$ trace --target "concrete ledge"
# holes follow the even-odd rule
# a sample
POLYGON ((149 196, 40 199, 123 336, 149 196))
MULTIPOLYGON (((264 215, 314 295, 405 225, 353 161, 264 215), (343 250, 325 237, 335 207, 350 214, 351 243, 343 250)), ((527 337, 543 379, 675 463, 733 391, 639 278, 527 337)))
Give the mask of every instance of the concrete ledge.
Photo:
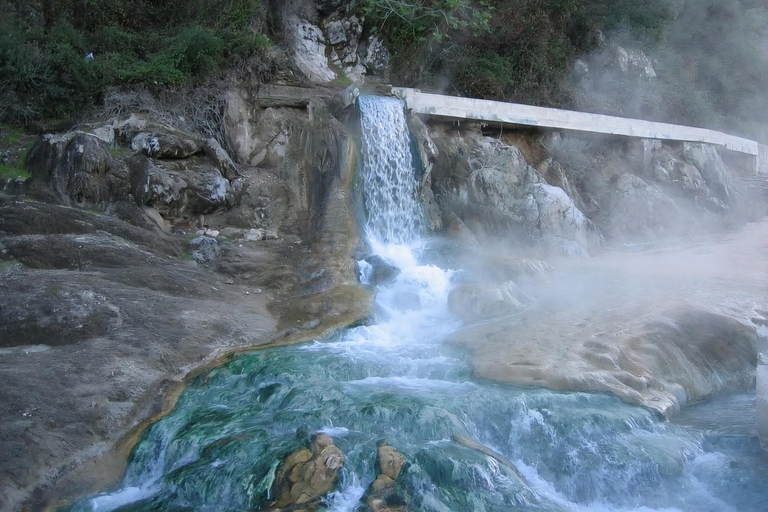
POLYGON ((416 89, 404 88, 393 88, 391 93, 405 101, 408 108, 417 114, 509 124, 607 134, 652 139, 699 142, 721 146, 729 150, 755 156, 759 154, 758 142, 706 129, 588 113, 555 109, 494 101, 423 93, 416 89))

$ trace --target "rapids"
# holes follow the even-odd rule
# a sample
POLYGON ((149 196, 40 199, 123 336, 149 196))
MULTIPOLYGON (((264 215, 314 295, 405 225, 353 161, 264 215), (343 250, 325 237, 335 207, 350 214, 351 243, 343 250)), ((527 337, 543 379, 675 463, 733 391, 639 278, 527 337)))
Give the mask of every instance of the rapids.
MULTIPOLYGON (((365 510, 360 498, 376 474, 376 441, 385 438, 409 460, 399 482, 414 511, 670 511, 711 512, 764 510, 768 491, 768 462, 753 434, 697 420, 696 412, 676 423, 665 422, 647 410, 623 404, 618 398, 605 394, 561 393, 474 380, 462 353, 442 346, 442 340, 460 325, 446 310, 454 273, 429 263, 429 241, 420 237, 416 190, 401 103, 390 99, 361 97, 363 133, 366 232, 372 252, 401 270, 394 282, 377 290, 377 323, 349 329, 313 343, 267 349, 243 355, 196 378, 180 398, 174 410, 147 430, 133 452, 121 488, 84 498, 66 508, 72 511, 257 511, 270 505, 270 489, 278 462, 319 430, 328 433, 347 457, 337 490, 327 497, 324 510, 335 512, 365 510), (527 483, 492 458, 450 440, 456 434, 479 441, 516 463, 527 483)), ((742 410, 750 408, 750 396, 738 395, 723 400, 742 410)), ((717 414, 717 409, 699 414, 704 418, 717 414)))

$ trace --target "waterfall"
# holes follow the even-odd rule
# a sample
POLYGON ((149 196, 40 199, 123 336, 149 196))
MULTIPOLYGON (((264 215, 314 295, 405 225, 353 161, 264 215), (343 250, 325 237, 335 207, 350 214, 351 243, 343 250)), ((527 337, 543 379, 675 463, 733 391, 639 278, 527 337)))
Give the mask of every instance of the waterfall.
POLYGON ((361 114, 364 163, 361 178, 364 202, 367 218, 365 229, 367 237, 383 243, 404 244, 416 238, 421 224, 420 219, 421 215, 417 200, 417 186, 410 147, 410 137, 404 114, 404 107, 401 100, 374 96, 360 96, 358 100, 361 114))

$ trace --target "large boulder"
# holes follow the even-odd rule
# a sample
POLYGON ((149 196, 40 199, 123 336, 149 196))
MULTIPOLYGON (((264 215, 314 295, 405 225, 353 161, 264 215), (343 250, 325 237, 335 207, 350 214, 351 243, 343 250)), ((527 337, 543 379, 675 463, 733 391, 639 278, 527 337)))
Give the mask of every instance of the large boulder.
POLYGON ((187 158, 202 151, 201 144, 193 138, 180 133, 156 132, 141 132, 134 137, 131 143, 131 147, 133 151, 142 153, 150 157, 157 158, 187 158))
POLYGON ((336 73, 329 68, 326 52, 326 39, 321 29, 315 25, 295 15, 289 15, 284 20, 283 25, 285 41, 293 57, 294 62, 298 68, 310 81, 320 84, 327 84, 336 78, 336 73))
POLYGON ((648 240, 672 227, 671 223, 681 215, 678 207, 674 201, 655 186, 649 184, 641 178, 633 174, 625 173, 619 177, 612 195, 607 200, 610 213, 606 214, 606 218, 609 223, 606 227, 608 234, 615 239, 627 239, 648 240))
POLYGON ((204 159, 192 159, 161 162, 137 155, 127 161, 132 170, 132 186, 133 196, 139 204, 155 208, 165 219, 174 219, 212 213, 233 206, 235 198, 230 182, 223 177, 218 169, 204 159))
POLYGON ((86 203, 97 204, 107 199, 108 193, 105 181, 106 175, 113 163, 109 146, 97 137, 85 133, 71 132, 64 135, 47 134, 41 137, 28 156, 27 165, 31 173, 30 190, 34 195, 66 204, 74 203, 86 203))

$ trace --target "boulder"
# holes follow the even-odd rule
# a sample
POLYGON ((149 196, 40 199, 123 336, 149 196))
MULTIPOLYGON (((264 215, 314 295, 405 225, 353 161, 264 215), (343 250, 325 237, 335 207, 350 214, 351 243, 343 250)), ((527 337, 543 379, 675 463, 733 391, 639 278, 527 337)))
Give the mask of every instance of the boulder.
POLYGON ((398 489, 397 480, 406 461, 405 457, 385 440, 377 442, 377 462, 379 473, 376 478, 369 486, 363 496, 362 501, 368 506, 368 510, 372 512, 405 512, 409 511, 408 501, 398 489))
POLYGON ((68 205, 72 202, 81 203, 97 204, 109 198, 105 177, 113 162, 109 147, 106 143, 93 135, 79 132, 71 132, 64 135, 47 134, 40 138, 28 156, 27 165, 32 176, 30 182, 30 192, 39 197, 48 198, 68 205))
POLYGON ((165 158, 187 158, 202 151, 201 145, 191 137, 187 137, 180 133, 154 132, 141 132, 134 137, 131 142, 131 147, 133 151, 138 152, 150 157, 162 159, 165 158))
POLYGON ((293 57, 294 62, 298 68, 310 81, 320 84, 327 84, 336 78, 336 74, 329 68, 326 53, 325 38, 321 29, 315 25, 294 15, 289 15, 284 20, 284 35, 286 43, 293 57))
POLYGON ((400 269, 388 263, 379 256, 372 256, 365 259, 366 262, 371 265, 369 272, 367 272, 367 284, 373 286, 377 286, 393 282, 401 272, 400 269))
POLYGON ((272 495, 278 498, 271 504, 272 510, 301 505, 307 507, 332 490, 336 483, 339 471, 343 468, 345 461, 344 455, 333 443, 333 439, 324 433, 314 434, 311 443, 311 449, 302 448, 290 454, 278 465, 274 482, 272 488, 272 495))
POLYGON ((218 243, 215 238, 208 236, 200 236, 193 239, 190 243, 190 248, 192 251, 192 256, 198 265, 205 267, 211 267, 215 266, 220 250, 218 243))
POLYGON ((707 144, 683 143, 683 156, 686 161, 694 165, 700 172, 701 176, 706 183, 713 196, 728 204, 732 204, 738 195, 731 180, 731 173, 714 147, 707 144))
POLYGON ((177 219, 212 213, 232 206, 235 200, 231 185, 214 166, 204 159, 197 158, 178 161, 155 161, 142 156, 134 156, 127 161, 132 170, 132 188, 133 196, 139 204, 154 207, 165 219, 177 219))
POLYGON ((393 481, 397 480, 405 462, 405 457, 393 447, 388 444, 385 439, 377 443, 378 465, 380 474, 385 475, 393 481))
POLYGON ((592 243, 600 240, 596 228, 561 188, 547 184, 543 176, 528 164, 519 149, 492 138, 468 130, 459 134, 434 133, 432 138, 439 150, 433 175, 433 189, 439 192, 438 202, 444 213, 443 222, 447 229, 457 224, 451 213, 455 213, 464 223, 472 223, 474 235, 479 236, 485 234, 493 239, 511 234, 522 234, 531 240, 544 241, 545 248, 551 239, 560 238, 568 240, 581 247, 584 253, 592 243), (475 229, 476 223, 482 229, 475 229))
POLYGON ((677 219, 681 218, 681 213, 674 200, 664 194, 656 187, 649 184, 641 178, 633 174, 625 173, 618 178, 614 192, 610 195, 606 218, 610 224, 606 228, 613 239, 634 239, 645 240, 652 239, 659 234, 664 232, 677 219))

